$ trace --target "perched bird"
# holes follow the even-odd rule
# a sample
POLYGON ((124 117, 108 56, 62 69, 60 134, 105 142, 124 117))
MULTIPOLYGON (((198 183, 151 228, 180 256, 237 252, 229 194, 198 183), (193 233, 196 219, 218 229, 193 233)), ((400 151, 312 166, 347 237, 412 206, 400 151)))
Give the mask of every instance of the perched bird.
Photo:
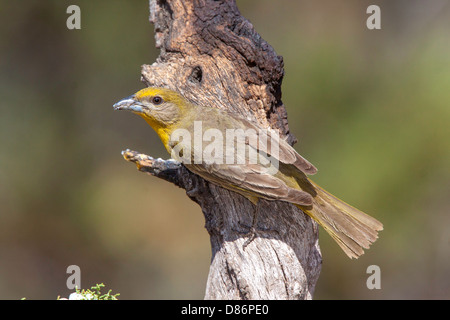
POLYGON ((277 139, 277 132, 265 129, 254 122, 233 113, 205 106, 195 105, 178 93, 168 89, 156 87, 148 87, 114 104, 114 110, 128 110, 141 116, 156 132, 171 156, 184 164, 188 170, 217 185, 236 192, 244 196, 257 206, 259 199, 283 201, 292 203, 316 221, 328 232, 350 258, 358 258, 378 237, 378 231, 383 230, 383 225, 372 217, 347 204, 324 190, 306 176, 318 172, 312 164, 301 156, 282 138, 277 139), (228 139, 230 132, 238 134, 228 139), (205 145, 205 136, 210 144, 205 145))

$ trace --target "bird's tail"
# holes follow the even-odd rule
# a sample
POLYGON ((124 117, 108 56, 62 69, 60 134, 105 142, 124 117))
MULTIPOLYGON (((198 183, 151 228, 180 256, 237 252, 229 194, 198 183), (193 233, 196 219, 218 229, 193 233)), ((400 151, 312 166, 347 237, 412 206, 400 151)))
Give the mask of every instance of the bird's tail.
POLYGON ((350 258, 357 258, 364 253, 363 248, 368 249, 371 244, 378 238, 378 231, 383 230, 383 225, 379 221, 351 206, 327 192, 310 180, 309 181, 315 189, 315 195, 313 198, 313 205, 309 207, 297 206, 322 226, 339 245, 350 258))

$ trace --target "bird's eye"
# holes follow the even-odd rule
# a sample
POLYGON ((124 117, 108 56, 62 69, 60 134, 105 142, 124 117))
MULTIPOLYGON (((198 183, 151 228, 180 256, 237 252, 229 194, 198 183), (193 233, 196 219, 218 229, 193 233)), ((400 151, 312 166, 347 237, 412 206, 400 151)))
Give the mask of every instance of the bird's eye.
POLYGON ((157 105, 161 104, 163 101, 163 99, 162 98, 158 96, 154 96, 152 99, 152 104, 157 105))

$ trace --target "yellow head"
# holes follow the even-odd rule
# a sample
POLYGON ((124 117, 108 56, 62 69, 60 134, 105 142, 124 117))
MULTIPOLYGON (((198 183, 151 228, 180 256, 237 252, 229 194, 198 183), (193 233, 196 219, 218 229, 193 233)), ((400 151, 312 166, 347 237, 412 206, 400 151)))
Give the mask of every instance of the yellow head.
POLYGON ((169 127, 178 121, 184 108, 186 107, 188 103, 181 95, 174 91, 165 88, 149 87, 139 91, 133 95, 123 99, 118 102, 113 106, 115 110, 128 110, 141 116, 150 124, 155 131, 169 127))
POLYGON ((188 108, 190 104, 182 96, 176 92, 168 89, 155 87, 149 87, 139 91, 135 94, 121 100, 113 106, 115 110, 128 110, 143 117, 146 121, 157 133, 166 147, 167 149, 167 143, 173 127, 182 117, 183 112, 188 108))

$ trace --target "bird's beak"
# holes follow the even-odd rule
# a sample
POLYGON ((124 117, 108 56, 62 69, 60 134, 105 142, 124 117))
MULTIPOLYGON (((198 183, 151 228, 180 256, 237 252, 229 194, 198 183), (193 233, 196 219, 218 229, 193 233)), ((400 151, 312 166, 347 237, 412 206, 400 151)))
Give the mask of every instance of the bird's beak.
POLYGON ((114 110, 127 110, 138 113, 142 113, 143 111, 142 104, 138 101, 135 100, 135 95, 132 95, 119 101, 113 105, 114 110))

